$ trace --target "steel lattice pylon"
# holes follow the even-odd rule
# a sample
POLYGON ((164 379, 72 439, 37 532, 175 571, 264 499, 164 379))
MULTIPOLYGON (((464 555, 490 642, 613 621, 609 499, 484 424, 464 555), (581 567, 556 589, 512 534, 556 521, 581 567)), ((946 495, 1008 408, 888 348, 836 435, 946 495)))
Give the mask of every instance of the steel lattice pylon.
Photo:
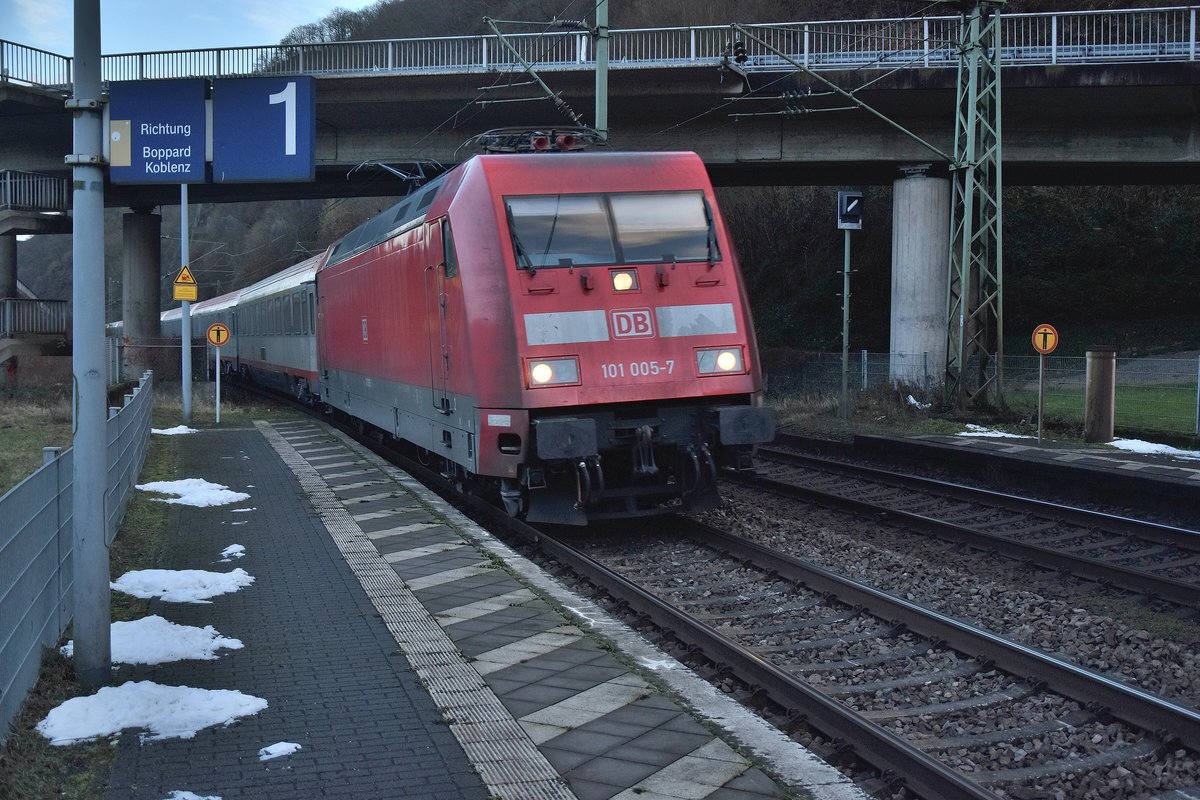
POLYGON ((1003 408, 1002 373, 1003 322, 1002 307, 1002 225, 1000 43, 999 10, 1005 0, 974 0, 963 12, 960 31, 954 160, 951 164, 952 191, 947 313, 946 401, 960 406, 992 400, 998 408, 1003 408))

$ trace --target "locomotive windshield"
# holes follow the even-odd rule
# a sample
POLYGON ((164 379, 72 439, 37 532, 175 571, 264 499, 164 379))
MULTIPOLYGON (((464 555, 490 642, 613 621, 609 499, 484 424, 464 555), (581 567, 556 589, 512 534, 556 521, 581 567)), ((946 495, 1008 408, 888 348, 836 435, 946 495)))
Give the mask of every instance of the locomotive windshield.
POLYGON ((635 263, 654 263, 686 261, 712 261, 718 258, 710 214, 702 193, 698 191, 520 196, 506 198, 506 209, 518 268, 527 269, 635 263))

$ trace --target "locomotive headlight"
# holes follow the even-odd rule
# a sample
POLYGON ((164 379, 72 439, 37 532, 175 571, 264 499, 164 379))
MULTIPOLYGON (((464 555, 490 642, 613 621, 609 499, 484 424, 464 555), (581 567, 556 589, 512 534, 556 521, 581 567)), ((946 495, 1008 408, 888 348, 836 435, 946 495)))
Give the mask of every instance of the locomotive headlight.
POLYGON ((613 289, 618 292, 622 292, 634 290, 638 289, 637 271, 629 270, 613 270, 611 274, 613 289))
POLYGON ((560 358, 535 360, 528 362, 529 385, 533 388, 545 386, 579 384, 579 370, 577 358, 560 358))
POLYGON ((730 348, 705 349, 696 351, 698 375, 704 375, 733 374, 745 372, 741 347, 730 348))

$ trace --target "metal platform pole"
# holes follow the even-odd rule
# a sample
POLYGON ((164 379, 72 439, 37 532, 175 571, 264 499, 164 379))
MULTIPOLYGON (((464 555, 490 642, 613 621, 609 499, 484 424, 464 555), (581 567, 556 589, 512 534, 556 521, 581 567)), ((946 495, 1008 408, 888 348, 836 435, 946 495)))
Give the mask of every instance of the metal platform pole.
POLYGON ((105 330, 104 232, 103 228, 104 190, 100 52, 100 0, 74 0, 74 23, 73 94, 66 104, 74 113, 74 152, 65 159, 73 170, 73 262, 72 291, 73 325, 73 370, 75 391, 72 518, 73 524, 73 617, 74 657, 77 678, 86 686, 98 686, 111 681, 109 555, 105 532, 107 382, 104 342, 105 330))

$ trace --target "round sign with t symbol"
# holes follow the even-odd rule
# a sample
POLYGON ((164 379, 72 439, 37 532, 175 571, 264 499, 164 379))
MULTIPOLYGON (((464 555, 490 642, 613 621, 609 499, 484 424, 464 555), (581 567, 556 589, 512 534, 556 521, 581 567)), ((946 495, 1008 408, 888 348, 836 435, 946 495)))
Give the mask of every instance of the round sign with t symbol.
POLYGON ((228 339, 230 335, 230 330, 224 323, 214 323, 207 328, 207 339, 210 344, 218 348, 222 346, 228 339))
POLYGON ((1056 349, 1059 340, 1059 336, 1056 330, 1052 325, 1046 324, 1041 324, 1036 327, 1032 336, 1032 343, 1035 350, 1042 355, 1047 355, 1051 353, 1056 349))

